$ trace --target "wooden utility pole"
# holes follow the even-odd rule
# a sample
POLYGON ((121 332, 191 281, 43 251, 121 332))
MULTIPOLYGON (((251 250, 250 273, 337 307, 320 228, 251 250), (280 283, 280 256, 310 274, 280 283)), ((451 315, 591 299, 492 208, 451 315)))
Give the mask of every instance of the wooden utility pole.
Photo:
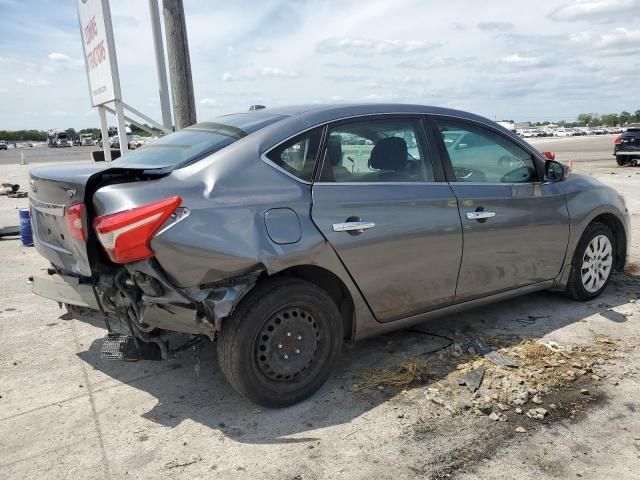
POLYGON ((196 123, 196 112, 190 61, 183 2, 179 0, 163 0, 163 12, 168 55, 170 79, 174 109, 175 125, 177 130, 187 127, 196 123))

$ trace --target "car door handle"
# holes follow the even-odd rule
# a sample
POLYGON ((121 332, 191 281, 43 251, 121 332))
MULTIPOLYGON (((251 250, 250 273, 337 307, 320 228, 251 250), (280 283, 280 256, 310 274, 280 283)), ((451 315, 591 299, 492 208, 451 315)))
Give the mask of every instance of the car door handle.
POLYGON ((349 222, 337 223, 333 224, 333 228, 334 232, 340 232, 361 231, 373 228, 376 226, 374 222, 362 221, 355 221, 349 222))
POLYGON ((492 218, 496 216, 496 212, 484 211, 475 211, 473 212, 467 212, 466 215, 467 219, 472 220, 485 220, 489 218, 492 218))

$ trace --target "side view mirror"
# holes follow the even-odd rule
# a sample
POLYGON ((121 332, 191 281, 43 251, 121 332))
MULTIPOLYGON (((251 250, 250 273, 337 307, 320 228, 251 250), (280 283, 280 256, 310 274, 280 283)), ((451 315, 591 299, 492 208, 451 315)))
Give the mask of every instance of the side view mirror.
POLYGON ((569 176, 570 170, 569 166, 563 164, 557 161, 553 160, 547 160, 545 164, 546 177, 549 182, 556 182, 564 180, 569 176))

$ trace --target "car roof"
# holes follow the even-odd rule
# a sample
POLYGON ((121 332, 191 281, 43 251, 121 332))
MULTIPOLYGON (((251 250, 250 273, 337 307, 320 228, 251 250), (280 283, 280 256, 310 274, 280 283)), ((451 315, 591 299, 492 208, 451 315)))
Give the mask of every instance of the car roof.
POLYGON ((269 107, 258 111, 267 111, 271 113, 291 116, 295 116, 309 114, 316 114, 322 112, 330 113, 335 113, 337 117, 353 114, 400 113, 414 113, 435 114, 459 116, 476 116, 467 112, 448 108, 414 104, 392 103, 329 103, 325 104, 315 104, 269 107))

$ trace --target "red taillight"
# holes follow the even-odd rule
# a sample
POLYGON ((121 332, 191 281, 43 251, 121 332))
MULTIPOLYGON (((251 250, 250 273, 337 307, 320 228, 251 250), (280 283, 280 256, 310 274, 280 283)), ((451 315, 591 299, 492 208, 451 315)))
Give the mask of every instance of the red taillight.
POLYGON ((555 160, 555 153, 548 151, 544 151, 546 152, 542 152, 543 156, 550 160, 555 160))
POLYGON ((617 145, 622 143, 622 136, 620 136, 615 139, 615 144, 617 145))
POLYGON ((65 216, 69 234, 74 238, 81 241, 86 241, 87 236, 83 224, 83 220, 84 204, 80 203, 67 207, 65 212, 65 216))
POLYGON ((97 217, 94 221, 93 226, 102 245, 113 262, 118 263, 128 263, 151 257, 155 254, 150 248, 149 243, 156 232, 182 202, 181 196, 174 196, 169 198, 126 211, 104 216, 97 217))

